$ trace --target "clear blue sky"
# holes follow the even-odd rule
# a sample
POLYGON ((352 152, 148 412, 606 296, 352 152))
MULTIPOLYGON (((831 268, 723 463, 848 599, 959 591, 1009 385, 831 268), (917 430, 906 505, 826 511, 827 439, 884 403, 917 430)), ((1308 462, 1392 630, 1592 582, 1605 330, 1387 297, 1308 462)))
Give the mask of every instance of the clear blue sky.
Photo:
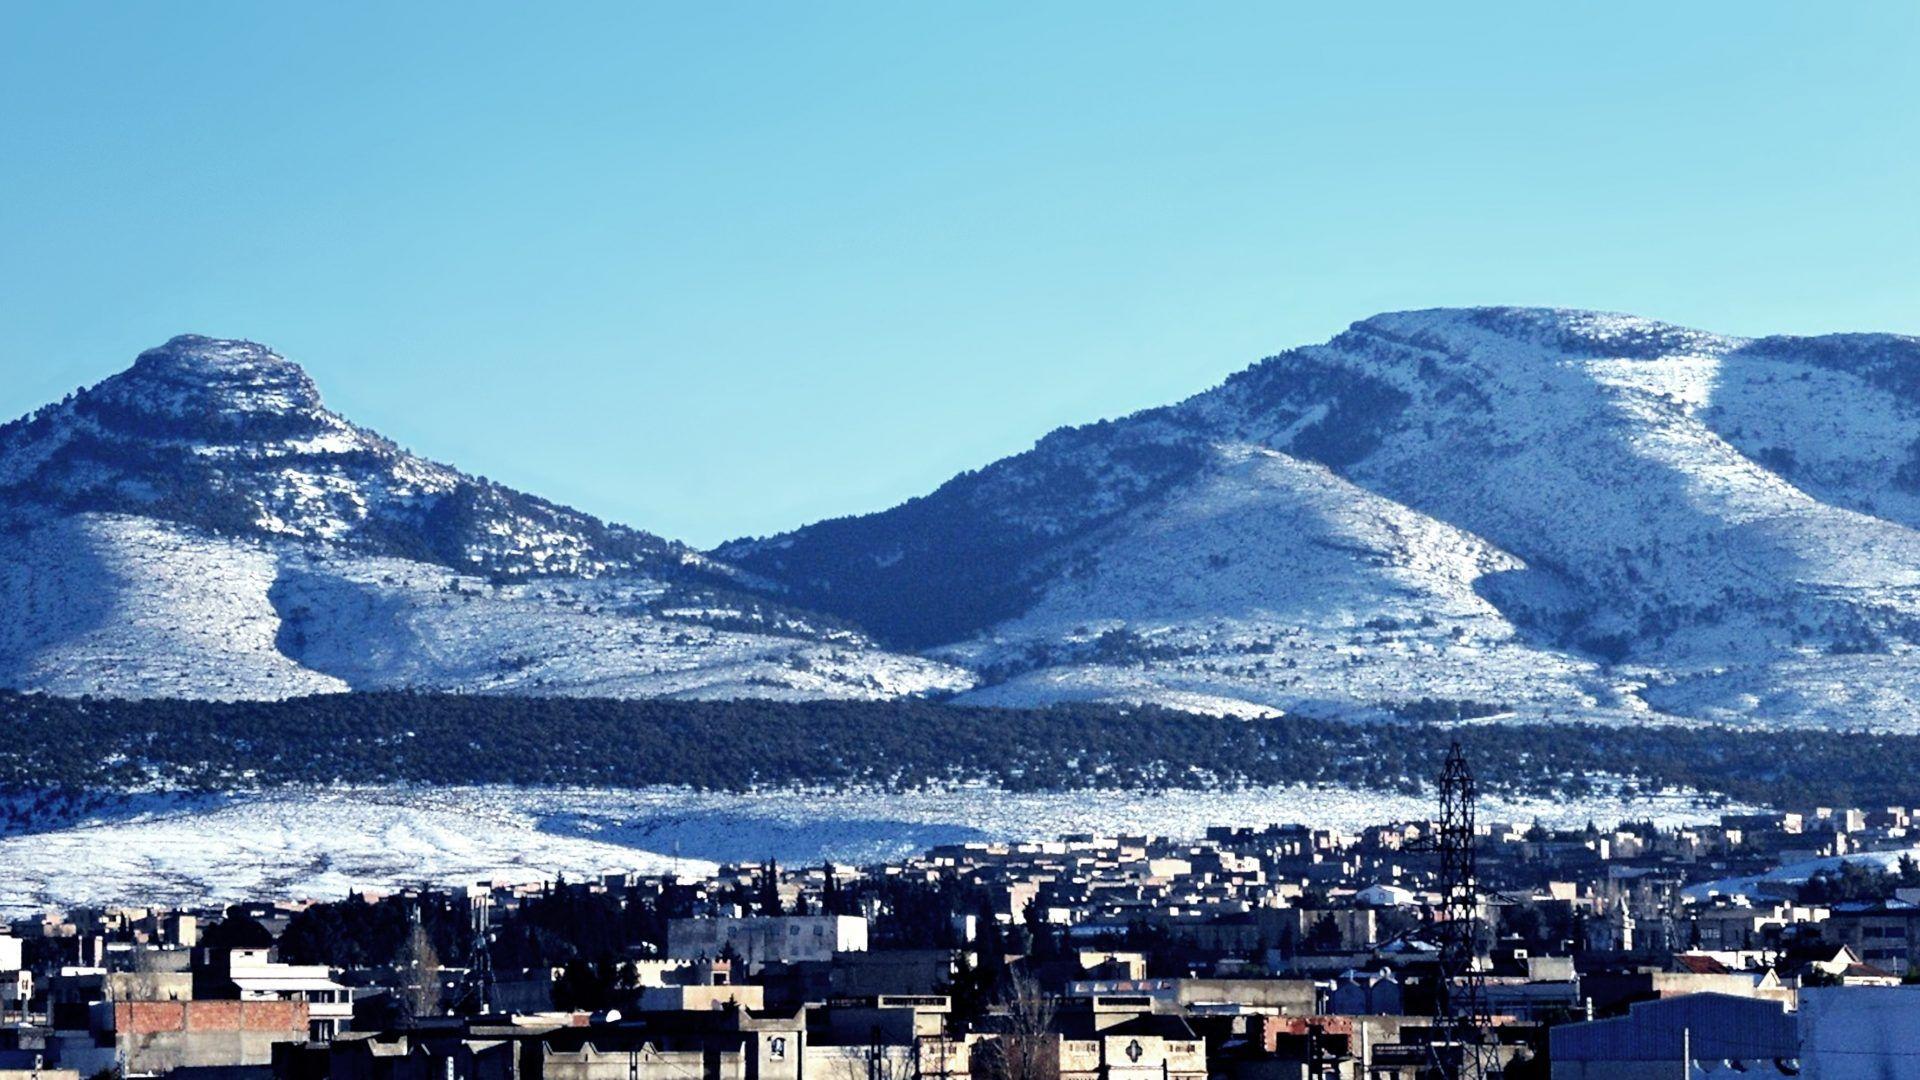
POLYGON ((0 1, 0 409, 11 417, 125 366, 140 349, 184 331, 256 338, 308 366, 332 406, 423 453, 610 517, 701 544, 888 505, 1069 424, 1177 399, 1258 358, 1384 309, 1490 302, 1619 309, 1734 333, 1920 329, 1920 4, 1713 3, 1444 5, 808 4, 49 4, 0 1))

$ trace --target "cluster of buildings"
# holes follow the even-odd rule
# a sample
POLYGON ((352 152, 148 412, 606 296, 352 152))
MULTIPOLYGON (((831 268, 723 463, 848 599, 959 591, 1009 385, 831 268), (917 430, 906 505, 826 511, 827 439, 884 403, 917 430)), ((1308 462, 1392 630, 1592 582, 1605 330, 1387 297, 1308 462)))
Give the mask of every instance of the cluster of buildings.
POLYGON ((1920 823, 1905 809, 1730 815, 1711 825, 1563 830, 1485 822, 1475 832, 1476 902, 1464 967, 1444 952, 1442 869, 1431 822, 1386 823, 1352 833, 1290 825, 1211 829, 1201 838, 1079 835, 1044 842, 946 845, 899 862, 857 869, 730 867, 701 880, 610 874, 599 880, 348 898, 452 911, 473 931, 474 951, 460 967, 394 961, 335 966, 282 963, 275 939, 306 904, 268 901, 220 911, 88 910, 17 921, 0 940, 0 1080, 52 1080, 163 1075, 214 1080, 918 1080, 1411 1080, 1481 1071, 1509 1077, 1614 1078, 1697 1076, 1920 1077, 1920 963, 1920 868, 1898 860, 1920 823), (622 946, 586 1004, 567 964, 503 968, 489 942, 524 909, 562 894, 594 901, 578 911, 661 911, 660 934, 622 946), (1807 877, 1779 867, 1854 855, 1887 869, 1807 877), (217 927, 242 917, 261 939, 242 942, 217 927))

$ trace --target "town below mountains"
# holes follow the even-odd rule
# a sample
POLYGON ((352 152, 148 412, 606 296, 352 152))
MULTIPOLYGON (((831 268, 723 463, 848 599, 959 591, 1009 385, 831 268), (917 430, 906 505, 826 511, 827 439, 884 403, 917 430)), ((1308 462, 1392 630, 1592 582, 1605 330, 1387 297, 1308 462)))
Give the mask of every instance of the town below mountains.
POLYGON ((446 1076, 530 1080, 761 1078, 767 1080, 1446 1080, 1462 1076, 1546 1080, 1641 1077, 1907 1077, 1919 1047, 1920 910, 1913 810, 1890 807, 1734 814, 1667 827, 1645 822, 1548 828, 1483 815, 1461 836, 1443 819, 1377 820, 1349 829, 1287 824, 1223 826, 1187 835, 1087 832, 1040 840, 949 842, 870 864, 746 862, 451 886, 343 890, 324 897, 41 909, 0 932, 0 1067, 44 1080, 224 1076, 261 1080, 424 1080, 446 1076))
POLYGON ((325 408, 305 371, 260 344, 186 336, 0 430, 0 706, 15 735, 0 752, 0 988, 0 1067, 54 1080, 171 1074, 287 1080, 760 1077, 764 1080, 1255 1080, 1490 1075, 1581 1078, 1659 1073, 1842 1076, 1852 1064, 1920 1058, 1914 1015, 1920 968, 1920 811, 1912 806, 1920 613, 1920 340, 1880 335, 1743 340, 1594 312, 1478 309, 1380 315, 1171 406, 1061 432, 893 509, 699 550, 429 461, 325 408))
POLYGON ((305 371, 261 345, 185 335, 143 354, 126 370, 0 429, 0 687, 62 695, 244 700, 389 690, 611 698, 933 700, 1021 708, 1076 702, 1240 716, 1697 722, 1911 731, 1920 686, 1920 338, 1870 334, 1742 339, 1580 310, 1483 308, 1381 314, 1320 345, 1279 353, 1182 402, 1058 432, 893 509, 699 550, 428 461, 326 409, 305 371))

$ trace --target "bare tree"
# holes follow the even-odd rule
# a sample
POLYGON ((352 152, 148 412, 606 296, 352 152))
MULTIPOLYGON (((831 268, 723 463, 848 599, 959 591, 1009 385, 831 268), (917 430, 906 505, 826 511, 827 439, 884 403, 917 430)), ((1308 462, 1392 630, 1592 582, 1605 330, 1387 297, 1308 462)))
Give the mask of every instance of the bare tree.
POLYGON ((405 1017, 409 1020, 438 1014, 441 996, 440 975, 441 964, 430 935, 417 916, 412 921, 407 935, 403 940, 394 962, 397 984, 395 988, 399 1005, 405 1017))
POLYGON ((915 1080, 914 1047, 888 1043, 877 1026, 866 1045, 825 1048, 820 1049, 837 1051, 837 1059, 828 1064, 822 1074, 838 1080, 915 1080))
POLYGON ((1017 971, 1009 973, 1002 1005, 1005 1016, 1005 1028, 999 1036, 981 1045, 987 1056, 985 1064, 989 1073, 998 1080, 1057 1080, 1059 1073, 1059 1042, 1052 1029, 1058 1011, 1054 999, 1044 993, 1037 980, 1017 971))

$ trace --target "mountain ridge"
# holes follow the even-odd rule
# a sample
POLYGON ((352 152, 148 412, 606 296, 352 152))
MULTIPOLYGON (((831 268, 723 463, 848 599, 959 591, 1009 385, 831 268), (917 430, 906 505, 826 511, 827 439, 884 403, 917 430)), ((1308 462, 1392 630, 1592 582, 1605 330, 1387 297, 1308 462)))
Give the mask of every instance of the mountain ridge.
POLYGON ((1621 314, 1550 308, 1489 307, 1388 312, 1358 321, 1326 342, 1278 352, 1181 401, 1058 431, 894 507, 698 550, 437 465, 327 410, 303 369, 258 344, 186 334, 143 353, 130 369, 0 429, 0 527, 25 540, 0 562, 16 625, 0 632, 0 686, 246 696, 410 687, 503 693, 753 697, 959 695, 960 702, 1023 707, 1086 699, 1249 715, 1295 712, 1350 718, 1442 714, 1899 727, 1920 711, 1911 668, 1920 651, 1920 338, 1885 333, 1738 338, 1621 314))
MULTIPOLYGON (((1913 696, 1902 668, 1914 640, 1920 509, 1902 483, 1920 436, 1912 389, 1920 340, 1891 334, 1742 339, 1621 315, 1560 309, 1476 308, 1387 313, 1358 322, 1329 341, 1276 354, 1179 403, 1065 430, 894 509, 721 547, 715 554, 784 585, 793 601, 853 618, 891 642, 961 657, 1003 677, 1022 655, 1043 657, 1027 671, 964 697, 1002 705, 1076 695, 1156 700, 1156 693, 1193 694, 1276 708, 1328 707, 1367 714, 1370 692, 1384 702, 1498 689, 1503 699, 1537 697, 1519 671, 1546 669, 1566 707, 1645 717, 1663 708, 1719 719, 1895 722, 1913 696), (1071 615, 1056 600, 1108 561, 1133 557, 1139 537, 1095 537, 1129 514, 1164 512, 1207 483, 1208 454, 1258 451, 1317 464, 1355 488, 1491 546, 1513 565, 1475 578, 1472 588, 1508 626, 1503 640, 1534 658, 1487 685, 1488 657, 1464 657, 1462 678, 1436 681, 1420 669, 1453 665, 1476 627, 1455 622, 1443 640, 1368 630, 1435 618, 1386 594, 1312 644, 1338 656, 1351 649, 1365 675, 1398 668, 1394 678, 1371 681, 1304 649, 1284 662, 1309 667, 1308 691, 1280 692, 1273 677, 1217 676, 1239 650, 1272 647, 1277 620, 1215 627, 1155 607, 1174 579, 1164 572, 1142 593, 1084 588, 1071 615), (996 607, 950 606, 973 616, 925 629, 889 622, 910 586, 920 606, 941 610, 944 589, 966 592, 984 555, 1005 582, 996 607), (1771 672, 1800 682, 1820 673, 1824 691, 1868 685, 1819 707, 1806 695, 1782 708, 1761 692, 1771 672), (1108 482, 1142 460, 1153 462, 1145 483, 1108 482), (1081 510, 1065 527, 1028 511, 1081 510), (1035 608, 1059 611, 1048 629, 1035 626, 1035 608), (1113 633, 1150 644, 1116 651, 1113 633)), ((1180 574, 1229 581, 1230 543, 1180 574)), ((1254 584, 1285 596, 1292 582, 1278 578, 1254 584)), ((1254 513, 1249 504, 1206 519, 1254 513)), ((1356 600, 1329 596, 1328 612, 1356 600)))

